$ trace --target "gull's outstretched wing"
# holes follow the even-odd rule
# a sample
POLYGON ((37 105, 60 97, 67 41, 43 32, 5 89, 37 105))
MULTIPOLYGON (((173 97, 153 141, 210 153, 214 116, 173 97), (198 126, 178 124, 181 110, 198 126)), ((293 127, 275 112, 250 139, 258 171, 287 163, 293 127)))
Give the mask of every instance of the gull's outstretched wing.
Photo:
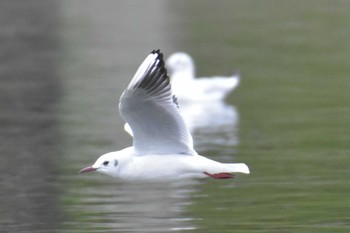
POLYGON ((163 54, 158 50, 151 53, 140 66, 130 83, 120 98, 119 109, 122 118, 129 124, 133 134, 133 145, 137 155, 158 154, 197 154, 193 149, 193 143, 192 138, 179 111, 176 99, 172 94, 170 82, 167 72, 164 66, 163 54))

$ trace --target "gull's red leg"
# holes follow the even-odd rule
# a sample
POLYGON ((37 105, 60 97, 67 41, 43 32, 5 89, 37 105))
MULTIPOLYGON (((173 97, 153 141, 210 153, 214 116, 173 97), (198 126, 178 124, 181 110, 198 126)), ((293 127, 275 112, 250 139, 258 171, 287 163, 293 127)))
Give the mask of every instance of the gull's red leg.
POLYGON ((204 173, 204 174, 209 176, 215 179, 227 179, 234 178, 234 175, 230 173, 220 173, 212 174, 205 172, 204 173))

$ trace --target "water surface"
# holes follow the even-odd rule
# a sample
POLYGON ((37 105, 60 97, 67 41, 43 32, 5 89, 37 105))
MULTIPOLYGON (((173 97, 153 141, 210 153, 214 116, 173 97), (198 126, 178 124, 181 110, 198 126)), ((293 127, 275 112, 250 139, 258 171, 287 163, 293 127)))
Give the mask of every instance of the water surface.
MULTIPOLYGON (((350 134, 349 121, 350 79, 349 18, 347 1, 219 1, 148 1, 140 7, 140 1, 38 1, 19 4, 6 0, 1 8, 1 28, 0 107, 1 140, 0 187, 0 232, 200 232, 318 232, 350 232, 349 148, 350 134), (161 48, 166 56, 180 50, 190 53, 195 59, 198 76, 229 75, 236 69, 242 74, 241 86, 225 100, 226 118, 210 117, 222 124, 216 127, 203 125, 207 118, 194 115, 194 137, 196 149, 199 153, 223 162, 246 162, 253 172, 249 175, 239 175, 233 180, 215 180, 209 179, 167 183, 126 183, 98 174, 78 175, 79 169, 94 162, 100 154, 130 146, 133 139, 122 130, 124 123, 116 111, 119 97, 144 57, 155 48, 161 48)), ((205 111, 214 114, 214 107, 206 106, 205 111)))

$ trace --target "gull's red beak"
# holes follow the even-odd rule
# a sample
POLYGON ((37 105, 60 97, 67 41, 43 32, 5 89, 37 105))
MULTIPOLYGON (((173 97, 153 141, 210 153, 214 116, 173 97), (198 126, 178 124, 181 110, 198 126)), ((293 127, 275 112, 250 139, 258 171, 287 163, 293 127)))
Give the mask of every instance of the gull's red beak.
POLYGON ((87 167, 80 170, 79 173, 83 173, 90 172, 98 170, 97 169, 90 166, 91 167, 87 167))

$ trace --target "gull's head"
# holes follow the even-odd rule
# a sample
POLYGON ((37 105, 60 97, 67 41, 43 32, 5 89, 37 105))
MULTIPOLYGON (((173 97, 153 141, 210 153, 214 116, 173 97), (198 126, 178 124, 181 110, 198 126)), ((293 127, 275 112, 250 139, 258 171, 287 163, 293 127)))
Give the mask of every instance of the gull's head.
POLYGON ((84 173, 89 172, 96 171, 109 175, 113 176, 113 175, 118 173, 118 169, 120 165, 121 159, 122 158, 118 158, 114 152, 112 152, 103 155, 99 157, 93 165, 82 169, 78 172, 80 173, 84 173))
POLYGON ((182 52, 178 52, 173 54, 168 58, 166 62, 167 68, 171 77, 175 76, 173 75, 178 75, 183 77, 194 78, 195 69, 194 64, 192 58, 187 54, 182 52))

